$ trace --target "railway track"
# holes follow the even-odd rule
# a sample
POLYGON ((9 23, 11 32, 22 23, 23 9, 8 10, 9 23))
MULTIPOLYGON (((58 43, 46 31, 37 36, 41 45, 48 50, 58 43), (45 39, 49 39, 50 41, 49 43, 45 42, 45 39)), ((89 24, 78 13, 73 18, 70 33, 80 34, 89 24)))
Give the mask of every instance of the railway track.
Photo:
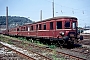
MULTIPOLYGON (((39 47, 41 49, 45 50, 45 48, 47 52, 48 51, 52 53, 53 51, 55 55, 56 53, 56 56, 61 57, 63 57, 67 60, 68 59, 75 60, 73 59, 78 60, 87 60, 79 57, 78 57, 68 54, 62 52, 56 51, 55 52, 52 50, 47 48, 39 47)), ((35 48, 39 46, 36 46, 34 45, 35 48)), ((32 46, 33 46, 33 45, 32 44, 32 46)))
POLYGON ((61 48, 63 49, 58 48, 55 50, 62 52, 67 53, 71 55, 83 58, 87 60, 90 60, 90 46, 86 47, 87 46, 81 46, 83 47, 71 48, 73 49, 61 48))
POLYGON ((11 49, 12 50, 21 56, 22 56, 27 59, 30 60, 43 60, 41 59, 46 60, 51 60, 51 59, 44 56, 35 52, 31 51, 28 52, 28 51, 18 47, 16 47, 13 45, 8 44, 6 43, 0 42, 0 44, 1 44, 7 48, 11 49))
POLYGON ((90 59, 90 48, 84 47, 79 47, 81 48, 75 48, 70 50, 76 52, 77 52, 82 54, 86 56, 87 56, 88 59, 90 59))
MULTIPOLYGON (((15 47, 14 45, 10 45, 6 43, 0 42, 0 44, 1 44, 6 47, 13 50, 13 51, 22 56, 29 60, 39 60, 37 59, 42 60, 42 59, 47 60, 53 60, 55 59, 51 59, 42 55, 37 53, 33 51, 29 51, 29 53, 27 50, 23 50, 22 48, 15 47)), ((70 59, 73 60, 85 60, 85 59, 74 56, 64 53, 56 51, 57 52, 53 54, 58 54, 55 56, 58 56, 60 58, 64 57, 66 60, 70 59)), ((52 50, 50 49, 46 49, 50 51, 52 50)), ((49 53, 50 53, 50 52, 49 51, 49 53)))
POLYGON ((17 46, 25 49, 30 51, 37 52, 42 55, 50 59, 51 60, 59 59, 63 59, 68 60, 68 59, 75 60, 86 60, 86 59, 78 57, 64 53, 56 51, 53 50, 49 48, 43 47, 33 44, 24 43, 20 41, 12 40, 13 44, 17 46), (25 45, 19 45, 23 43, 25 45), (23 46, 26 45, 25 47, 23 46), (26 48, 27 47, 29 48, 26 48))
POLYGON ((12 50, 7 48, 4 46, 0 44, 0 60, 28 60, 22 57, 17 54, 15 53, 17 52, 12 51, 12 50))
POLYGON ((90 39, 90 33, 86 34, 84 33, 79 34, 81 35, 85 38, 83 39, 90 39))
MULTIPOLYGON (((77 57, 78 56, 71 55, 67 53, 63 53, 64 52, 56 51, 56 50, 53 50, 49 48, 43 47, 43 46, 38 46, 38 45, 32 43, 27 43, 27 42, 19 41, 19 40, 13 40, 12 38, 11 40, 9 39, 9 42, 11 42, 11 44, 16 45, 12 47, 15 47, 16 46, 20 48, 23 48, 23 50, 21 49, 24 53, 22 54, 22 53, 18 53, 24 56, 24 53, 26 53, 26 52, 28 50, 29 52, 35 52, 32 54, 31 55, 37 55, 36 58, 38 58, 39 57, 40 60, 40 55, 45 57, 43 58, 44 59, 44 58, 49 58, 44 60, 55 60, 56 58, 57 60, 62 60, 63 58, 64 60, 87 60, 83 58, 77 57), (37 54, 34 54, 34 53, 37 53, 37 54), (38 55, 37 54, 38 54, 38 55)), ((29 59, 33 59, 32 56, 30 56, 30 58, 28 57, 29 54, 25 54, 25 57, 29 58, 29 59)), ((17 53, 18 51, 16 51, 17 53)), ((42 60, 42 57, 41 60, 42 60)), ((7 47, 7 46, 6 46, 7 47)), ((15 50, 15 49, 14 49, 15 50)), ((35 59, 35 58, 34 59, 35 59)), ((37 59, 36 60, 37 60, 37 59)))
POLYGON ((75 60, 73 59, 78 60, 85 60, 85 59, 78 57, 68 54, 62 52, 56 51, 53 50, 45 47, 41 47, 36 45, 30 44, 29 45, 31 49, 31 50, 41 53, 39 54, 45 53, 42 55, 44 55, 48 57, 49 56, 52 60, 53 58, 52 57, 54 54, 56 58, 62 58, 62 57, 67 60, 68 59, 75 60), (50 56, 51 54, 51 58, 50 56))

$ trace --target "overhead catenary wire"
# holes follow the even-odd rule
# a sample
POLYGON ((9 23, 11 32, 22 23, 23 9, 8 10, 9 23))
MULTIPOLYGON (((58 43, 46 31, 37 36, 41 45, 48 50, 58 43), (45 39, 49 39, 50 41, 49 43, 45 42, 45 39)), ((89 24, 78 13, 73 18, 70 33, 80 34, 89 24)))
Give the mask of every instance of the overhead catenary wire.
MULTIPOLYGON (((89 18, 90 16, 88 14, 86 14, 86 10, 75 9, 75 8, 66 7, 72 9, 71 13, 72 12, 72 14, 75 14, 76 15, 76 14, 79 14, 79 13, 82 14, 83 17, 84 17, 79 19, 79 21, 82 21, 84 23, 82 24, 79 22, 79 25, 83 25, 84 24, 86 25, 89 26, 89 23, 88 22, 87 23, 85 22, 87 18, 89 18), (78 10, 76 11, 76 10, 78 10), (77 11, 79 11, 77 12, 77 11), (84 19, 83 18, 84 18, 84 19), (86 19, 85 18, 86 18, 86 19)), ((61 11, 60 11, 62 14, 66 13, 62 9, 60 9, 61 11)), ((55 3, 55 4, 60 6, 59 4, 55 3)), ((62 4, 61 7, 63 7, 62 4)), ((64 6, 65 8, 66 6, 64 6)), ((58 13, 59 13, 59 12, 58 13)))
MULTIPOLYGON (((61 6, 60 11, 55 11, 57 12, 55 13, 60 13, 61 12, 63 15, 65 12, 62 8, 62 7, 66 8, 71 9, 71 13, 74 14, 80 14, 78 13, 83 14, 81 15, 85 17, 83 18, 89 18, 90 16, 86 14, 86 10, 83 10, 75 8, 65 6, 58 4, 54 1, 54 5, 58 5, 60 8, 61 6)), ((52 3, 53 0, 52 1, 46 0, 45 1, 52 3)), ((86 20, 80 19, 78 20, 82 20, 84 21, 86 20)), ((69 10, 69 12, 70 12, 70 11, 69 10)))
MULTIPOLYGON (((75 8, 64 6, 60 4, 58 4, 54 2, 54 4, 59 6, 62 7, 70 9, 72 9, 72 14, 78 13, 82 12, 81 13, 84 15, 88 15, 84 12, 87 10, 82 10, 75 8), (79 12, 74 12, 76 11, 74 10, 81 11, 79 12)), ((61 9, 60 9, 62 14, 64 14, 64 11, 61 9)), ((46 0, 48 2, 52 3, 53 0, 52 1, 46 0)), ((59 13, 59 12, 58 11, 58 13, 59 13)))

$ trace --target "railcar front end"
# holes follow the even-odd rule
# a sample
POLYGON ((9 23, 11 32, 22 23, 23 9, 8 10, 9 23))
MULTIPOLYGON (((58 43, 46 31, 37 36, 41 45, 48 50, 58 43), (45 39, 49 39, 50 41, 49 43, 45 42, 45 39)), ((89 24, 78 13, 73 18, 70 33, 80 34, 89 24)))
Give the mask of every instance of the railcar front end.
MULTIPOLYGON (((83 36, 82 36, 78 33, 77 20, 78 19, 73 19, 71 20, 67 20, 69 21, 65 20, 64 29, 65 27, 65 29, 59 32, 59 33, 62 38, 63 44, 67 44, 65 45, 69 44, 73 44, 77 43, 81 40, 83 40, 83 36)), ((59 43, 60 43, 60 42, 59 41, 59 43)))

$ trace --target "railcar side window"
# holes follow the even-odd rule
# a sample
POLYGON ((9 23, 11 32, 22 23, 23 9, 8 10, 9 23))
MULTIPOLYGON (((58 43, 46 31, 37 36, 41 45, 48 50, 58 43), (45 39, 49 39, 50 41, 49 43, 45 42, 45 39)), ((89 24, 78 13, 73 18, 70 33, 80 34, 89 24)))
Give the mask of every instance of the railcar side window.
POLYGON ((57 29, 62 29, 62 21, 57 21, 57 29))
POLYGON ((24 27, 21 27, 21 31, 24 31, 25 30, 24 27))
POLYGON ((50 30, 53 30, 53 22, 50 22, 50 30))
POLYGON ((65 29, 71 28, 70 27, 70 21, 66 21, 65 24, 65 29))
POLYGON ((42 29, 46 30, 46 24, 43 25, 44 28, 42 29))
POLYGON ((28 27, 26 25, 26 31, 28 31, 28 27))
POLYGON ((19 28, 17 28, 17 31, 19 31, 19 28))
POLYGON ((24 26, 23 31, 25 31, 25 27, 24 26))
POLYGON ((36 25, 36 30, 38 30, 38 25, 36 25))
POLYGON ((39 25, 39 30, 43 29, 42 28, 42 25, 40 23, 39 25))
POLYGON ((33 26, 31 26, 31 30, 33 30, 33 26))
POLYGON ((13 30, 16 31, 16 29, 13 30))

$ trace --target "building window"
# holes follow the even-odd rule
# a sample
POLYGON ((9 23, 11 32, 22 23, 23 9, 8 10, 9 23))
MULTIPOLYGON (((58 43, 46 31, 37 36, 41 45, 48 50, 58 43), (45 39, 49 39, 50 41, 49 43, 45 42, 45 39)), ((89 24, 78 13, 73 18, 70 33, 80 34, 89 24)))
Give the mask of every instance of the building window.
POLYGON ((57 29, 62 29, 62 21, 57 21, 57 29))
POLYGON ((39 30, 43 29, 42 28, 42 25, 40 23, 39 25, 39 30))
POLYGON ((53 22, 50 22, 50 30, 53 30, 53 22))
POLYGON ((46 24, 44 24, 43 27, 44 30, 46 30, 46 24))

